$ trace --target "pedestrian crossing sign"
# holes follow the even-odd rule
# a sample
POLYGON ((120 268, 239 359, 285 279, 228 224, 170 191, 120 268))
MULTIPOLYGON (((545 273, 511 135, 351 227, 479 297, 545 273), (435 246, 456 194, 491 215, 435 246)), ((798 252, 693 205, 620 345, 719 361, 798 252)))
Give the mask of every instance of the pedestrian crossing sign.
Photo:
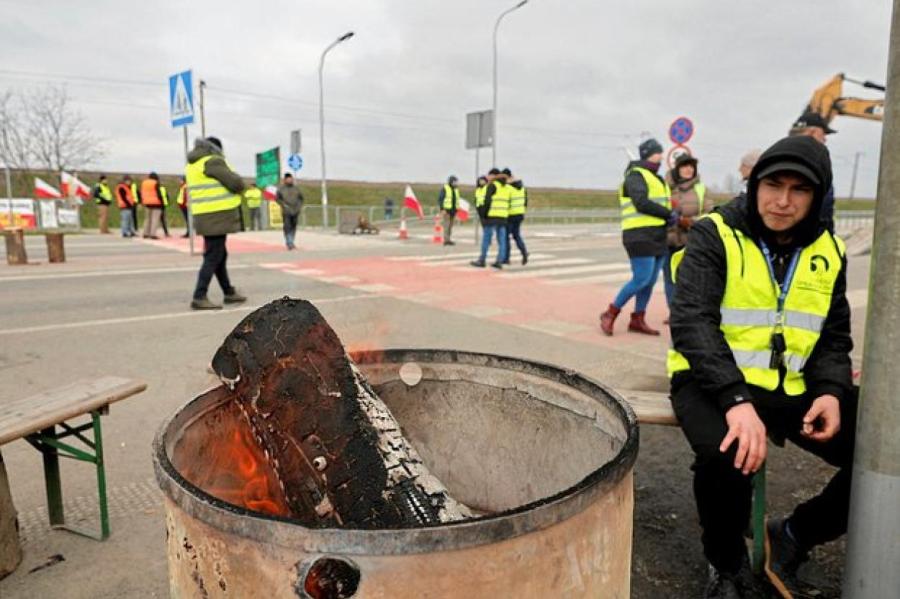
POLYGON ((189 70, 169 76, 169 88, 170 114, 172 127, 185 126, 194 122, 194 114, 192 80, 192 72, 189 70))

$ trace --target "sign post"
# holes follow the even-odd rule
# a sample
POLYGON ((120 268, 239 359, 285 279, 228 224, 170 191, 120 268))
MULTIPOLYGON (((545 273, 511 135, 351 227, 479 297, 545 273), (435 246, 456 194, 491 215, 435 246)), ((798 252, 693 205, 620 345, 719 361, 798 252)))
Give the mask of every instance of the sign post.
POLYGON ((291 142, 290 149, 290 154, 299 154, 301 151, 301 129, 291 131, 291 135, 290 142, 291 142))
MULTIPOLYGON (((183 127, 185 154, 186 158, 188 151, 188 136, 187 125, 194 123, 194 112, 192 78, 192 71, 188 70, 169 76, 169 97, 171 126, 174 128, 183 127)), ((187 224, 189 236, 190 256, 195 255, 194 242, 194 229, 190 197, 188 196, 187 224)))
MULTIPOLYGON (((480 168, 480 148, 485 147, 492 147, 494 143, 493 135, 494 129, 494 114, 493 110, 486 110, 482 111, 469 113, 466 116, 466 149, 475 149, 475 179, 477 185, 477 179, 481 175, 480 168)), ((475 244, 477 245, 479 241, 480 219, 474 228, 475 232, 475 244)))
MULTIPOLYGON (((256 181, 257 187, 263 190, 269 186, 278 184, 280 171, 280 147, 275 147, 270 149, 256 154, 256 181)), ((267 217, 268 225, 275 225, 281 223, 281 214, 275 202, 269 200, 266 213, 267 217)))

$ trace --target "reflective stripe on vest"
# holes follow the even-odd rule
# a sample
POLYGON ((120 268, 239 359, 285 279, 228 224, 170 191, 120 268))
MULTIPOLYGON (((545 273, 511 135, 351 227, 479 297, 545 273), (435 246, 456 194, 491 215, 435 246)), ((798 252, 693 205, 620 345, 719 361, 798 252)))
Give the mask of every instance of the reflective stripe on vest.
MULTIPOLYGON (((636 209, 630 197, 625 195, 625 187, 624 182, 619 189, 619 199, 622 223, 622 229, 627 230, 646 227, 666 227, 665 219, 640 212, 636 209)), ((630 169, 626 176, 632 172, 637 172, 642 175, 647 186, 648 199, 666 208, 671 209, 670 190, 668 185, 649 170, 641 167, 635 167, 630 169)))
POLYGON ((487 216, 488 218, 507 219, 509 214, 509 202, 511 186, 502 183, 498 181, 494 181, 495 190, 492 196, 490 208, 487 216))
POLYGON ((442 210, 455 210, 458 205, 458 190, 450 185, 446 183, 443 187, 444 194, 442 206, 442 210))
POLYGON ((244 197, 247 199, 247 204, 248 208, 252 209, 259 208, 261 204, 262 192, 259 188, 248 188, 244 193, 244 197))
MULTIPOLYGON (((771 278, 764 254, 758 245, 741 232, 727 225, 718 213, 709 216, 715 223, 725 249, 727 269, 725 290, 722 300, 720 329, 747 383, 771 391, 777 389, 781 381, 779 370, 771 367, 771 337, 779 328, 778 291, 771 278)), ((796 270, 785 298, 781 329, 787 347, 782 361, 786 370, 783 385, 786 395, 797 396, 806 392, 803 370, 817 343, 831 304, 834 286, 841 268, 845 247, 842 240, 825 231, 799 254, 796 270)), ((668 355, 667 366, 670 375, 691 368, 683 354, 671 349, 668 355)))
POLYGON ((483 206, 485 202, 488 185, 484 185, 476 188, 475 192, 475 196, 476 208, 479 208, 483 206))
POLYGON ((526 211, 526 191, 523 185, 520 189, 514 186, 510 186, 509 216, 525 215, 526 211))
MULTIPOLYGON (((239 207, 241 203, 241 196, 231 192, 217 180, 206 175, 204 171, 205 165, 209 160, 217 156, 209 155, 186 165, 185 170, 187 190, 189 194, 191 212, 194 216, 234 209, 239 207)), ((226 161, 226 166, 230 167, 226 161)))
POLYGON ((705 198, 707 190, 706 186, 701 182, 699 182, 694 185, 694 190, 697 196, 698 200, 698 214, 702 215, 704 211, 704 206, 705 198))

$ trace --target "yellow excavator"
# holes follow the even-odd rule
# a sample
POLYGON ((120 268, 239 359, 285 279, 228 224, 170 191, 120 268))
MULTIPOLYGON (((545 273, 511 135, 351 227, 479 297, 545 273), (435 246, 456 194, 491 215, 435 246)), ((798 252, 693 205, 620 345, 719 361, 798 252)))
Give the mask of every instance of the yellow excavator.
POLYGON ((860 81, 846 76, 842 73, 839 73, 815 90, 812 98, 802 114, 816 113, 820 115, 827 124, 837 115, 843 115, 872 120, 883 121, 884 99, 864 99, 853 97, 844 97, 843 92, 843 85, 845 81, 860 85, 865 88, 877 90, 884 92, 885 86, 869 81, 860 81))

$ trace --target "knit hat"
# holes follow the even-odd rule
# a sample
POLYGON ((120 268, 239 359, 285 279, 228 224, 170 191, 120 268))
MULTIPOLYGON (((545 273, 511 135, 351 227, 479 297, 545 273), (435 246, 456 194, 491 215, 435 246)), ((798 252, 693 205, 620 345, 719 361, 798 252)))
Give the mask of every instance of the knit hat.
POLYGON ((645 160, 649 157, 655 154, 662 153, 663 149, 662 145, 654 138, 650 138, 641 143, 638 148, 640 159, 645 160))
POLYGON ((206 142, 207 141, 214 145, 218 148, 220 152, 223 151, 223 146, 221 141, 219 138, 210 136, 206 138, 206 142))

